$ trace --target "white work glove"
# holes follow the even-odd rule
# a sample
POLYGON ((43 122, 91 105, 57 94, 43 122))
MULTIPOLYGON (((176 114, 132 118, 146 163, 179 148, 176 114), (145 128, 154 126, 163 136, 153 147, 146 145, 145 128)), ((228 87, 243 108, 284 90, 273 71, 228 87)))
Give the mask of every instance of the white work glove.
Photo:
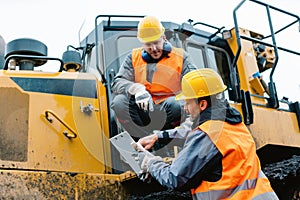
POLYGON ((150 160, 155 157, 155 156, 148 151, 143 148, 139 143, 135 143, 135 142, 131 144, 138 153, 136 159, 140 166, 141 170, 137 175, 139 179, 143 181, 144 182, 149 182, 151 181, 151 177, 148 171, 148 165, 150 160))
POLYGON ((145 86, 142 84, 138 83, 134 83, 129 87, 128 92, 129 94, 134 95, 139 92, 144 91, 146 90, 145 86))
POLYGON ((143 111, 147 111, 149 108, 149 111, 153 111, 154 110, 153 105, 153 101, 151 96, 147 90, 146 90, 145 86, 139 83, 135 83, 131 85, 128 91, 130 94, 135 96, 135 98, 136 104, 140 107, 138 108, 145 110, 143 111))
POLYGON ((136 103, 139 107, 139 108, 145 110, 143 111, 147 111, 149 108, 149 111, 153 111, 154 107, 153 109, 153 101, 151 96, 148 91, 144 90, 144 91, 136 93, 135 95, 135 99, 136 103))
POLYGON ((137 174, 139 179, 143 181, 143 182, 147 182, 150 183, 151 181, 151 176, 148 169, 148 164, 150 159, 154 157, 151 153, 151 155, 144 152, 141 152, 138 154, 139 158, 139 162, 141 167, 141 171, 137 174))
POLYGON ((163 162, 162 158, 159 156, 155 156, 149 152, 147 151, 143 152, 138 153, 140 166, 141 167, 141 171, 137 174, 139 179, 143 181, 144 182, 150 183, 152 179, 152 177, 149 172, 149 162, 152 161, 152 162, 159 161, 163 162))

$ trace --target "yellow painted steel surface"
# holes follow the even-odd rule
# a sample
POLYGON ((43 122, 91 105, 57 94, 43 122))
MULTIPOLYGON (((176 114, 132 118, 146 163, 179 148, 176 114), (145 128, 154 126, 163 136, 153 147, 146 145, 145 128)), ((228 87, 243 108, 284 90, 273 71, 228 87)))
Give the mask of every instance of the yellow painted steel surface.
MULTIPOLYGON (((296 147, 300 148, 300 132, 297 121, 296 114, 292 112, 288 112, 269 108, 257 106, 253 106, 254 120, 253 124, 249 125, 248 127, 256 143, 257 149, 261 148, 268 144, 284 146, 289 147, 296 147)), ((241 105, 239 104, 231 104, 231 106, 236 107, 242 114, 241 105)))
MULTIPOLYGON (((255 53, 252 42, 244 39, 241 39, 241 48, 240 55, 237 61, 237 65, 239 78, 240 82, 240 89, 245 91, 250 91, 251 94, 256 94, 263 95, 263 90, 262 86, 260 82, 255 81, 253 75, 259 71, 257 64, 257 59, 256 61, 255 53)), ((234 29, 231 30, 232 36, 232 38, 227 40, 228 43, 234 54, 236 54, 238 49, 236 33, 235 33, 234 29)), ((245 36, 250 37, 251 32, 248 30, 241 28, 239 28, 239 30, 240 34, 245 36)), ((251 98, 253 103, 263 103, 264 99, 253 97, 251 98)))
MULTIPOLYGON (((246 91, 250 90, 249 85, 249 80, 251 80, 254 73, 258 72, 257 62, 256 60, 252 42, 250 41, 245 40, 241 40, 241 46, 242 46, 239 59, 237 60, 237 64, 239 75, 240 82, 242 90, 246 91)), ((236 40, 236 34, 233 29, 232 32, 231 30, 233 36, 228 42, 234 54, 236 53, 238 48, 236 40)), ((243 35, 250 37, 250 31, 240 28, 239 27, 240 34, 243 35)))
MULTIPOLYGON (((106 96, 104 88, 97 80, 95 76, 89 74, 71 73, 50 73, 23 71, 2 71, 0 74, 0 91, 4 94, 0 96, 0 102, 3 109, 0 115, 0 127, 1 144, 0 163, 3 168, 10 168, 36 170, 41 170, 88 173, 109 173, 111 169, 110 147, 108 141, 108 125, 106 96), (99 96, 94 97, 75 95, 82 90, 87 90, 91 88, 82 88, 80 80, 86 80, 93 84, 99 96), (56 92, 55 86, 50 84, 57 84, 55 83, 63 84, 58 81, 72 82, 71 89, 69 85, 69 93, 62 94, 56 92), (75 132, 76 138, 69 138, 65 136, 66 132, 70 135, 72 131, 75 132), (35 86, 29 85, 28 81, 43 83, 35 86), (40 87, 42 92, 34 90, 40 87)), ((63 93, 68 89, 63 85, 60 89, 63 93)))

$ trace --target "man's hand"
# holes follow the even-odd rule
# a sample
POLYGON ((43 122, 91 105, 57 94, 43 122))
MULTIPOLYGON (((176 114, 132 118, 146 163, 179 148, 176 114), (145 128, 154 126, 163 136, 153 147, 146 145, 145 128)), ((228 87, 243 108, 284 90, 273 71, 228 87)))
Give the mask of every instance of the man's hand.
POLYGON ((145 110, 143 111, 148 111, 148 109, 151 111, 153 111, 153 101, 151 96, 148 91, 144 90, 145 91, 141 91, 135 94, 135 98, 136 104, 140 107, 138 108, 145 110))
POLYGON ((146 136, 144 137, 139 139, 138 143, 143 146, 146 150, 148 150, 153 147, 153 146, 158 139, 158 137, 156 133, 153 134, 148 136, 146 136))

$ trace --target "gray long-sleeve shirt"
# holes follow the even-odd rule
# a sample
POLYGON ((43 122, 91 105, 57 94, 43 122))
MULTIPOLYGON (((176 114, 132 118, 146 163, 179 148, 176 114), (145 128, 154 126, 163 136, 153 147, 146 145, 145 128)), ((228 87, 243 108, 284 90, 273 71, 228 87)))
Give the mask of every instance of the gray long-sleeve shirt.
MULTIPOLYGON (((118 73, 117 74, 114 78, 112 85, 112 90, 115 94, 119 94, 123 93, 124 94, 128 94, 128 88, 133 84, 135 79, 134 74, 134 70, 132 62, 132 53, 128 54, 121 66, 118 73)), ((197 69, 196 68, 187 52, 184 52, 183 57, 183 65, 182 69, 181 78, 187 73, 195 69, 197 69)), ((156 63, 148 63, 147 66, 147 81, 152 82, 153 73, 155 72, 156 68, 156 63)))
POLYGON ((149 173, 162 185, 172 189, 186 187, 189 189, 198 186, 202 180, 207 180, 211 178, 216 179, 220 178, 221 174, 222 166, 220 153, 214 144, 207 135, 199 129, 197 129, 190 132, 187 137, 185 144, 182 150, 178 155, 173 161, 172 165, 163 162, 160 157, 156 157, 149 161, 149 173), (200 177, 198 174, 199 180, 196 175, 201 172, 200 177), (190 181, 194 179, 192 184, 190 181), (209 170, 205 169, 209 167, 209 170), (201 146, 201 150, 199 149, 201 146))
POLYGON ((190 131, 192 130, 192 126, 193 122, 189 119, 191 118, 186 118, 186 120, 177 127, 173 129, 163 130, 165 131, 159 131, 157 134, 158 138, 161 139, 165 138, 164 132, 167 133, 167 138, 172 138, 185 139, 190 131))

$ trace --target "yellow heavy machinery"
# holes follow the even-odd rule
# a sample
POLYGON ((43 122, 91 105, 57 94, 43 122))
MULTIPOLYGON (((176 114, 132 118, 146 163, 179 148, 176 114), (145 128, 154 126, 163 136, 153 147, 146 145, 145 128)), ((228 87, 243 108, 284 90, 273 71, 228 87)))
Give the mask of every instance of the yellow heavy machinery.
MULTIPOLYGON (((150 187, 145 183, 139 181, 135 174, 122 159, 118 152, 111 146, 109 139, 122 131, 110 107, 112 98, 111 83, 124 58, 132 48, 141 46, 136 37, 137 23, 142 16, 120 15, 98 15, 95 19, 95 29, 83 39, 78 47, 69 46, 61 59, 47 56, 47 46, 41 42, 30 38, 21 38, 6 43, 1 39, 0 63, 2 67, 0 74, 0 199, 140 199, 148 193, 150 199, 176 199, 191 199, 190 195, 168 191, 154 182, 150 187), (53 62, 58 71, 52 72, 43 72, 39 67, 53 62), (166 192, 155 196, 155 192, 166 192)), ((230 103, 240 111, 246 124, 254 137, 263 168, 280 199, 300 199, 300 101, 291 102, 286 98, 279 100, 273 75, 276 70, 280 52, 286 52, 298 58, 299 52, 275 45, 277 34, 300 22, 298 16, 270 5, 254 0, 249 1, 266 8, 270 34, 265 35, 239 26, 236 12, 246 1, 242 0, 233 13, 235 27, 229 30, 190 20, 182 24, 163 22, 168 40, 175 46, 184 48, 191 56, 198 68, 209 67, 218 71, 228 87, 227 94, 230 103), (282 13, 290 17, 291 21, 278 30, 273 30, 273 23, 270 10, 282 13), (265 73, 270 73, 268 84, 262 77, 265 73), (196 27, 200 25, 214 31, 208 32, 196 27)))

